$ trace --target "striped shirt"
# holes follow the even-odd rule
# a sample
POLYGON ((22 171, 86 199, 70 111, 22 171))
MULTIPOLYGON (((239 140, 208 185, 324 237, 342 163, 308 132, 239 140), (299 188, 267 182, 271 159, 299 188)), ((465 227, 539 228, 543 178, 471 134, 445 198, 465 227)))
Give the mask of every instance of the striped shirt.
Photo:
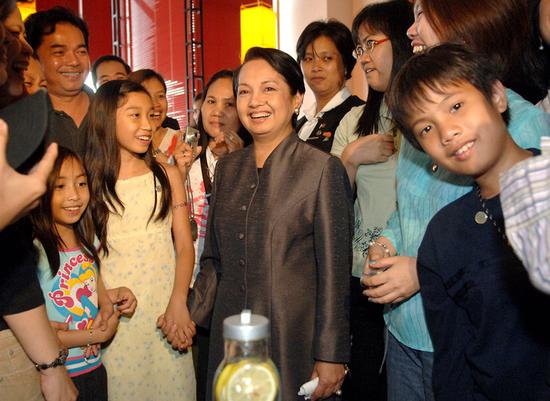
MULTIPOLYGON (((97 285, 98 271, 95 261, 89 258, 79 248, 59 250, 60 264, 57 274, 53 275, 51 271, 45 251, 40 242, 35 239, 35 244, 39 252, 39 259, 37 273, 41 288, 44 296, 46 309, 49 320, 59 322, 69 323, 69 330, 89 330, 98 312, 98 304, 97 285)), ((101 351, 97 355, 86 359, 83 348, 79 347, 69 348, 69 353, 65 365, 70 377, 82 375, 98 368, 102 364, 101 351)))
POLYGON ((505 218, 505 228, 510 243, 527 270, 534 285, 541 290, 550 293, 550 137, 543 137, 541 141, 542 156, 538 156, 527 159, 517 164, 500 177, 501 197, 502 208, 505 218))

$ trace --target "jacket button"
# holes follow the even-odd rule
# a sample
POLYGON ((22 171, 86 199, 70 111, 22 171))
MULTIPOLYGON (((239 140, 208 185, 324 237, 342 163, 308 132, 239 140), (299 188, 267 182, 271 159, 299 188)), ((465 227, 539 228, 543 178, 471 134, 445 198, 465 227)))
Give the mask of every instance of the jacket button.
POLYGON ((238 236, 238 237, 240 240, 244 239, 245 235, 243 233, 239 233, 238 236))
POLYGON ((256 184, 254 183, 250 185, 250 189, 255 189, 256 188, 256 184))
POLYGON ((244 284, 243 283, 240 287, 240 290, 243 292, 247 291, 246 290, 246 288, 244 284))
POLYGON ((245 266, 245 260, 241 258, 240 260, 239 258, 239 265, 241 266, 245 266))
POLYGON ((242 205, 240 208, 241 211, 246 211, 247 210, 247 206, 246 205, 242 205))

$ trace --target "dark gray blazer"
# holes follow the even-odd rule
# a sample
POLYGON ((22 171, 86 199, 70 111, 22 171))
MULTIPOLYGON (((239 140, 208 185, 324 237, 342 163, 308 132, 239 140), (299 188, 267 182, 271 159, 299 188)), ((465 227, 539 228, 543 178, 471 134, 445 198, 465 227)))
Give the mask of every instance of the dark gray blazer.
POLYGON ((246 308, 271 319, 270 353, 281 374, 283 401, 299 400, 297 393, 300 385, 309 380, 315 360, 345 363, 350 357, 349 316, 349 282, 352 259, 353 203, 349 182, 345 170, 338 159, 322 152, 303 142, 292 133, 271 153, 260 172, 256 166, 254 145, 226 156, 217 165, 200 274, 195 283, 190 306, 192 317, 199 325, 207 326, 212 308, 208 387, 209 399, 215 370, 224 356, 222 332, 223 319, 246 308))

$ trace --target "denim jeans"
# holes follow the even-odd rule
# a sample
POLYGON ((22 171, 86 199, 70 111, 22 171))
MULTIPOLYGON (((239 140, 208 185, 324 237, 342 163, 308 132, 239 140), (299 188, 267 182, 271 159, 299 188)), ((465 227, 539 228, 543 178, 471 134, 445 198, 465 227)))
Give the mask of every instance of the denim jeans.
POLYGON ((433 353, 416 350, 408 347, 397 340, 392 334, 388 332, 388 352, 386 366, 388 382, 388 401, 434 401, 432 382, 433 353))

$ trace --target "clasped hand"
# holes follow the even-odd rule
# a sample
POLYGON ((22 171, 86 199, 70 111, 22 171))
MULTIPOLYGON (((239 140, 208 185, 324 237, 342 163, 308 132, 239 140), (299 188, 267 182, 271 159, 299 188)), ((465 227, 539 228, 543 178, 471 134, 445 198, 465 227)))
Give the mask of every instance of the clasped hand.
POLYGON ((167 341, 171 344, 173 348, 182 351, 186 349, 192 345, 192 340, 196 332, 195 323, 191 320, 185 297, 176 298, 172 297, 166 309, 165 313, 160 315, 157 321, 157 327, 162 331, 165 336, 167 341))

